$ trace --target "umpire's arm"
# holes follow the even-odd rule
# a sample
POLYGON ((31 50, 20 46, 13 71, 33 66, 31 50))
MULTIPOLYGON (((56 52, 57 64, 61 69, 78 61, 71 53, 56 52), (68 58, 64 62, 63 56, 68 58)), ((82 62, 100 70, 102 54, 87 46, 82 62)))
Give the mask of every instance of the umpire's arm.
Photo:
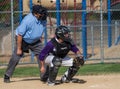
POLYGON ((21 55, 22 53, 22 37, 23 36, 19 35, 17 37, 17 55, 21 55))

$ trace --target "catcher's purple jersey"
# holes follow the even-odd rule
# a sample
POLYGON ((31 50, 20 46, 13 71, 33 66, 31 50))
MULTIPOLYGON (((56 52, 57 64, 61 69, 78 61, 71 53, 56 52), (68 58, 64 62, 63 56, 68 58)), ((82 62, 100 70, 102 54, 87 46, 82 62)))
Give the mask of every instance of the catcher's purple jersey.
MULTIPOLYGON (((47 54, 52 53, 55 47, 55 46, 50 40, 43 49, 40 54, 39 57, 40 60, 44 60, 46 55, 49 55, 47 54)), ((71 49, 70 50, 75 53, 79 50, 76 46, 75 44, 73 45, 71 45, 71 49)))

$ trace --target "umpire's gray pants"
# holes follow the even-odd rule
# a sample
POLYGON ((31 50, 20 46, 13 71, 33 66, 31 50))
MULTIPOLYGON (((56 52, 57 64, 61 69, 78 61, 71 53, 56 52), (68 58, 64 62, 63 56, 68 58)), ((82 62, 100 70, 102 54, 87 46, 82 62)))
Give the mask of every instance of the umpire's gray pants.
MULTIPOLYGON (((19 62, 23 55, 17 55, 17 49, 15 46, 15 49, 11 57, 7 68, 5 74, 6 75, 10 77, 12 76, 16 66, 19 62)), ((34 53, 38 60, 39 68, 40 68, 39 56, 39 52, 40 54, 42 47, 43 49, 43 45, 40 41, 39 43, 32 45, 28 45, 28 48, 34 53)))

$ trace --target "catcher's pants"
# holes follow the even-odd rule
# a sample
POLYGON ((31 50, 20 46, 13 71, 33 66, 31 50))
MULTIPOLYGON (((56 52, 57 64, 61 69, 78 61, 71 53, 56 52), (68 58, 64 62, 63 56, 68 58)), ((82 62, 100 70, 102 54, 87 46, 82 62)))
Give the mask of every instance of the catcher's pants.
MULTIPOLYGON (((19 62, 19 60, 24 56, 22 55, 17 55, 17 49, 15 46, 15 49, 11 57, 6 71, 5 74, 6 75, 10 77, 11 77, 14 71, 16 66, 19 62)), ((39 53, 40 53, 43 47, 43 45, 40 41, 39 43, 32 45, 28 45, 28 49, 32 50, 32 51, 35 55, 37 57, 39 66, 40 67, 39 57, 39 53)))
MULTIPOLYGON (((41 73, 41 80, 46 81, 47 81, 47 80, 49 76, 49 71, 50 69, 48 68, 54 67, 53 62, 52 63, 54 56, 55 55, 48 55, 45 59, 45 63, 46 71, 43 73, 41 73)), ((62 63, 61 66, 72 66, 73 64, 73 58, 71 58, 68 56, 67 56, 62 59, 62 63)))
MULTIPOLYGON (((62 63, 61 66, 72 66, 73 64, 73 58, 71 58, 68 56, 67 56, 62 59, 62 63)), ((45 60, 45 63, 51 67, 53 67, 53 65, 52 61, 54 57, 54 55, 48 55, 45 60)))

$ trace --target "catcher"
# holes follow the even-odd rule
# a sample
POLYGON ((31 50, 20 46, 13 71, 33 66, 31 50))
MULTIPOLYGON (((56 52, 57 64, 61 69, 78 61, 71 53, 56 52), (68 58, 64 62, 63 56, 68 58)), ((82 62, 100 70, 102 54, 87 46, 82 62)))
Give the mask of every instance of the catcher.
POLYGON ((83 57, 80 51, 76 46, 72 40, 70 36, 70 31, 66 26, 62 26, 62 25, 56 28, 55 37, 50 40, 46 45, 41 52, 39 56, 41 67, 40 66, 41 76, 41 81, 43 82, 47 82, 49 86, 50 85, 54 85, 57 83, 55 82, 57 75, 58 71, 61 65, 62 66, 70 66, 63 76, 62 75, 61 82, 62 83, 66 82, 67 83, 71 81, 72 81, 73 78, 79 69, 84 63, 83 57), (71 58, 67 55, 69 51, 71 51, 75 53, 76 57, 75 59, 71 58))

